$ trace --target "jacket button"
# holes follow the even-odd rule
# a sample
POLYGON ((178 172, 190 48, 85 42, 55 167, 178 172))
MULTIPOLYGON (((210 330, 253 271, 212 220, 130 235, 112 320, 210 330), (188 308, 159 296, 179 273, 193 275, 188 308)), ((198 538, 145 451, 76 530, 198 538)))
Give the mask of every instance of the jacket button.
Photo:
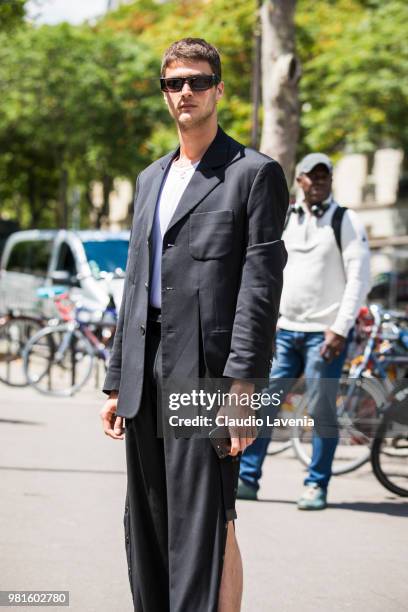
POLYGON ((140 325, 140 330, 142 335, 144 336, 146 332, 146 330, 144 325, 140 325))
POLYGON ((146 282, 144 283, 146 290, 147 288, 148 290, 149 286, 148 282, 146 282))

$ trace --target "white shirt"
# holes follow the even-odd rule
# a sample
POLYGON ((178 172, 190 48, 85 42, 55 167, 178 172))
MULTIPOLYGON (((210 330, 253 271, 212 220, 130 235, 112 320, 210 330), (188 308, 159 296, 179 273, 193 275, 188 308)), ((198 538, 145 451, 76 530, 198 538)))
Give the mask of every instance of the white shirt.
POLYGON ((313 332, 324 331, 328 328, 345 337, 353 325, 358 312, 366 297, 370 284, 369 250, 366 232, 355 211, 347 210, 342 220, 341 231, 342 253, 338 248, 331 222, 337 203, 331 200, 330 206, 320 218, 313 215, 303 206, 305 213, 301 215, 292 212, 282 238, 288 252, 288 261, 284 271, 284 281, 280 309, 281 315, 278 322, 280 328, 294 331, 313 332))
POLYGON ((150 288, 150 305, 157 308, 161 308, 161 265, 163 238, 184 192, 194 173, 200 161, 184 166, 178 166, 172 163, 162 185, 160 194, 154 217, 152 233, 153 262, 151 283, 150 288))

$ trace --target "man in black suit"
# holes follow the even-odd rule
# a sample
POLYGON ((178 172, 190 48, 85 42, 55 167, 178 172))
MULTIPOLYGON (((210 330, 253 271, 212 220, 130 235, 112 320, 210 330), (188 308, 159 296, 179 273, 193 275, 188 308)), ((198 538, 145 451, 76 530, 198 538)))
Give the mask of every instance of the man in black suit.
MULTIPOLYGON (((164 381, 196 380, 200 377, 222 378, 237 397, 253 393, 253 379, 267 379, 286 256, 281 236, 289 198, 284 175, 278 163, 242 145, 225 134, 217 123, 217 104, 224 92, 218 51, 202 39, 184 39, 173 44, 163 56, 161 86, 165 102, 177 125, 180 147, 149 166, 138 176, 124 292, 111 360, 103 391, 110 395, 101 412, 105 434, 115 439, 126 439, 128 485, 125 512, 126 551, 135 610, 149 612, 237 612, 240 608, 242 589, 242 565, 233 525, 240 453, 254 440, 254 428, 231 429, 231 448, 228 456, 220 460, 207 437, 156 436, 161 427, 161 391, 164 381)), ((236 408, 238 415, 248 415, 248 409, 236 408)))

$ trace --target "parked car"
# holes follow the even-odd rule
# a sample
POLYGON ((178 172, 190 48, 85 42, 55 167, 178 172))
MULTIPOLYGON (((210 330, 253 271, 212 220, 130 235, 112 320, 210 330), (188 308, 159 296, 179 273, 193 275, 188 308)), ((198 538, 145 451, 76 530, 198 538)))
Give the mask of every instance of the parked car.
POLYGON ((40 298, 37 293, 38 288, 55 284, 69 287, 73 296, 79 296, 83 305, 96 313, 102 311, 107 304, 111 293, 118 309, 121 302, 130 232, 47 230, 16 231, 6 240, 0 263, 0 313, 11 310, 23 314, 53 316, 55 312, 52 302, 40 298))

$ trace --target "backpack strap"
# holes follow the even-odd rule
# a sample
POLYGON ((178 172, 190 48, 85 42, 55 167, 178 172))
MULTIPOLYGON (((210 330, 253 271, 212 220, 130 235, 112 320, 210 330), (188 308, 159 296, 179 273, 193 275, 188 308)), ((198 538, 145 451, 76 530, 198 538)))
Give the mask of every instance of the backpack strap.
POLYGON ((304 214, 303 210, 296 205, 296 203, 289 205, 286 216, 283 228, 283 232, 286 229, 289 223, 292 214, 304 214))
MULTIPOLYGON (((341 231, 342 223, 344 215, 348 209, 345 207, 337 206, 334 212, 331 220, 331 224, 340 253, 342 253, 341 235, 341 231)), ((287 212, 286 218, 284 223, 283 232, 287 228, 290 218, 292 214, 297 212, 295 205, 290 205, 287 212)))
POLYGON ((331 224, 340 253, 342 253, 341 234, 341 228, 344 215, 347 211, 347 207, 337 206, 334 212, 332 217, 331 224))
POLYGON ((286 216, 282 232, 283 233, 286 229, 290 220, 291 215, 294 211, 293 209, 293 205, 289 205, 286 215, 286 216))

